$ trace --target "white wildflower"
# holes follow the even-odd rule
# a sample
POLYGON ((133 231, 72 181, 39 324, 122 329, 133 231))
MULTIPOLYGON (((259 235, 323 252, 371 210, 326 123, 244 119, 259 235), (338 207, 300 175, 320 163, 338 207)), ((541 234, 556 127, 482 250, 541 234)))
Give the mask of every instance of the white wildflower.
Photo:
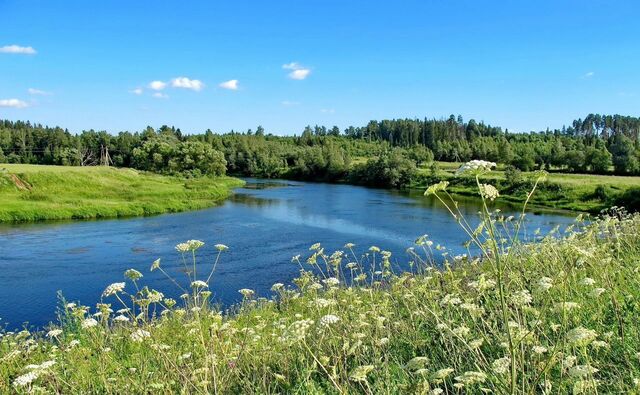
POLYGON ((147 331, 142 329, 139 329, 132 333, 131 332, 130 338, 135 342, 142 342, 145 338, 149 338, 151 336, 150 332, 147 331))
POLYGON ((118 282, 116 283, 110 284, 103 292, 102 297, 107 297, 123 291, 125 287, 125 283, 123 282, 118 282))

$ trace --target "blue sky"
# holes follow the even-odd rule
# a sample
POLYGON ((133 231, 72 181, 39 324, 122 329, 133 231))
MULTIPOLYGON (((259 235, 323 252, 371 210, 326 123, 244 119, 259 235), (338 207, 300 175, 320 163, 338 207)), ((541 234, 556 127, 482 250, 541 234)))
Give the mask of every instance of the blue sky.
POLYGON ((0 0, 0 118, 27 120, 66 127, 73 131, 92 128, 114 132, 142 130, 145 126, 175 125, 185 132, 244 130, 261 125, 274 134, 300 133, 305 125, 362 125, 372 119, 408 117, 446 117, 451 113, 520 131, 559 127, 591 112, 640 115, 640 2, 636 1, 345 1, 104 1, 100 2, 0 0), (150 88, 153 80, 167 84, 161 91, 150 88))

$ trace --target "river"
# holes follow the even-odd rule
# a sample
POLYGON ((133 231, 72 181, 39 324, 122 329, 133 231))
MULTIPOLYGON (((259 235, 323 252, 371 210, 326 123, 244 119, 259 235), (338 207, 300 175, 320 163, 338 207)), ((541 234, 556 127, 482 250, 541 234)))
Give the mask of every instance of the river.
MULTIPOLYGON (((230 247, 223 253, 211 288, 215 300, 227 304, 238 301, 241 296, 236 290, 243 288, 252 288, 261 296, 269 296, 271 284, 278 282, 290 282, 299 273, 299 267, 290 260, 296 254, 309 255, 309 245, 319 242, 330 252, 349 242, 357 244, 356 251, 364 253, 369 246, 375 245, 393 252, 393 261, 401 264, 409 259, 405 251, 419 235, 428 234, 434 242, 444 244, 454 253, 464 252, 463 243, 466 239, 456 223, 435 199, 424 197, 419 193, 412 194, 346 185, 248 179, 246 187, 237 189, 231 197, 218 206, 203 210, 149 217, 91 221, 74 221, 0 225, 0 327, 17 328, 28 322, 30 326, 41 327, 56 319, 57 293, 61 292, 67 301, 78 301, 87 305, 95 305, 105 287, 111 283, 124 280, 123 271, 133 267, 145 275, 141 282, 174 297, 180 294, 173 284, 157 271, 151 273, 148 268, 156 258, 161 258, 164 269, 179 276, 180 257, 173 247, 178 243, 191 239, 203 240, 206 244, 198 253, 202 264, 210 265, 216 253, 214 245, 219 242, 230 247)), ((529 230, 539 228, 544 232, 556 225, 567 225, 573 221, 573 216, 560 213, 542 212, 528 216, 527 226, 529 230)), ((461 198, 461 212, 473 218, 480 208, 478 199, 461 198)), ((516 214, 516 207, 500 206, 505 215, 516 214)))

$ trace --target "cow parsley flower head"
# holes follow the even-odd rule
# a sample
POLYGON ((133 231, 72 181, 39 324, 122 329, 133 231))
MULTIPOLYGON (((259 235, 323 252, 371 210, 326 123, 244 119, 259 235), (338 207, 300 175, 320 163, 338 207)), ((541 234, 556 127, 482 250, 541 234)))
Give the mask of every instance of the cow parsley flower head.
POLYGON ((255 293, 253 290, 244 288, 237 291, 240 293, 246 298, 248 298, 252 297, 255 293))
POLYGON ((119 322, 128 322, 129 320, 130 319, 126 316, 121 314, 113 318, 114 321, 119 322))
POLYGON ((93 318, 87 318, 82 321, 81 326, 84 329, 86 329, 94 327, 98 325, 98 321, 97 321, 93 318))
POLYGON ((13 382, 14 387, 19 388, 17 387, 22 387, 26 386, 30 384, 38 378, 38 374, 36 371, 32 371, 17 377, 13 382))
POLYGON ((150 271, 153 271, 160 268, 161 259, 159 258, 153 262, 151 266, 150 271))
POLYGON ((124 274, 126 278, 128 278, 133 281, 135 281, 143 277, 142 273, 134 269, 127 269, 124 274))
POLYGON ((591 286, 595 284, 595 280, 591 278, 587 277, 586 277, 580 281, 581 285, 587 286, 591 286))
POLYGON ((508 372, 509 370, 511 361, 509 357, 503 357, 498 359, 497 359, 492 362, 492 367, 493 371, 497 374, 504 374, 508 372))
POLYGON ((473 160, 464 164, 456 171, 456 175, 462 175, 467 173, 474 174, 479 174, 491 171, 491 169, 496 167, 496 163, 482 160, 473 160))
POLYGON ((567 333, 567 340, 571 343, 577 345, 586 345, 590 343, 597 338, 597 332, 593 330, 582 327, 578 327, 571 330, 567 333))
POLYGON ((191 283, 191 287, 194 288, 204 288, 208 287, 208 284, 205 282, 201 280, 196 280, 191 283))
POLYGON ((319 322, 321 326, 327 327, 332 325, 340 321, 340 317, 337 316, 332 314, 329 314, 322 317, 319 322))
POLYGON ((546 291, 553 287, 553 281, 551 278, 547 277, 543 277, 538 280, 538 288, 543 291, 546 291))
POLYGON ((142 329, 139 329, 130 334, 130 338, 135 342, 142 342, 145 338, 149 338, 151 336, 150 332, 146 331, 142 329))
POLYGON ((56 338, 64 332, 60 329, 54 329, 49 331, 48 331, 46 336, 50 338, 56 338))
POLYGON ((488 199, 492 201, 499 197, 499 191, 493 185, 487 184, 481 184, 479 188, 480 188, 480 194, 483 198, 488 199))
POLYGON ((435 194, 438 192, 446 190, 447 186, 449 185, 449 181, 441 181, 428 187, 424 193, 425 196, 427 196, 435 194))
POLYGON ((125 282, 118 282, 116 283, 111 284, 103 291, 102 295, 103 297, 107 297, 123 291, 125 287, 125 282))
POLYGON ((229 249, 229 247, 223 244, 216 244, 215 247, 218 251, 224 251, 229 249))

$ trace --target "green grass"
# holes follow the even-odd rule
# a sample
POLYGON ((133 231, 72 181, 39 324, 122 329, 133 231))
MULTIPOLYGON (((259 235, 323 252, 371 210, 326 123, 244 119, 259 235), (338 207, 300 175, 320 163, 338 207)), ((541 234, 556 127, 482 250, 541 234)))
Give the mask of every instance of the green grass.
MULTIPOLYGON (((551 172, 531 199, 531 204, 542 207, 597 213, 615 204, 615 198, 632 188, 640 188, 640 177, 586 174, 575 174, 551 172), (604 199, 595 195, 596 189, 600 186, 604 187, 609 197, 604 199)), ((477 190, 474 183, 465 182, 455 177, 455 172, 463 163, 445 162, 437 162, 439 170, 438 178, 453 183, 449 188, 452 193, 477 196, 477 190)), ((503 200, 518 203, 525 202, 527 188, 511 191, 500 187, 505 180, 504 171, 504 166, 500 165, 498 169, 482 176, 483 182, 490 182, 498 185, 503 200)), ((423 189, 432 181, 426 179, 430 172, 428 168, 421 168, 419 171, 420 179, 411 187, 423 189)), ((534 172, 523 172, 523 177, 531 179, 535 177, 534 172)))
POLYGON ((215 204, 228 196, 231 188, 242 185, 242 181, 230 177, 210 178, 205 177, 188 179, 181 177, 165 176, 123 168, 48 166, 13 164, 0 164, 0 222, 121 217, 149 215, 205 208, 215 204))
MULTIPOLYGON (((50 326, 44 333, 24 331, 3 333, 0 339, 0 392, 83 393, 297 393, 430 394, 639 393, 640 380, 640 214, 630 215, 618 210, 590 224, 578 218, 575 224, 529 243, 520 241, 522 220, 483 208, 479 227, 470 227, 452 202, 446 204, 477 250, 477 256, 451 256, 445 246, 435 245, 424 235, 409 252, 412 263, 410 272, 393 274, 391 254, 374 247, 348 245, 332 254, 315 243, 303 257, 294 257, 291 264, 301 266, 301 274, 291 287, 274 283, 272 299, 260 298, 248 289, 241 290, 243 303, 222 312, 211 302, 208 287, 217 264, 223 265, 227 247, 219 244, 212 247, 193 240, 177 245, 176 262, 182 262, 184 278, 174 278, 176 286, 185 288, 180 302, 165 298, 160 291, 144 287, 143 267, 126 271, 123 282, 107 286, 101 302, 94 308, 63 302, 60 324, 50 326), (197 262, 201 247, 218 249, 216 262, 197 262), (444 266, 436 266, 437 259, 444 258, 444 266)), ((444 204, 451 196, 442 186, 429 189, 444 204)), ((149 267, 171 277, 172 270, 158 260, 149 267)))

